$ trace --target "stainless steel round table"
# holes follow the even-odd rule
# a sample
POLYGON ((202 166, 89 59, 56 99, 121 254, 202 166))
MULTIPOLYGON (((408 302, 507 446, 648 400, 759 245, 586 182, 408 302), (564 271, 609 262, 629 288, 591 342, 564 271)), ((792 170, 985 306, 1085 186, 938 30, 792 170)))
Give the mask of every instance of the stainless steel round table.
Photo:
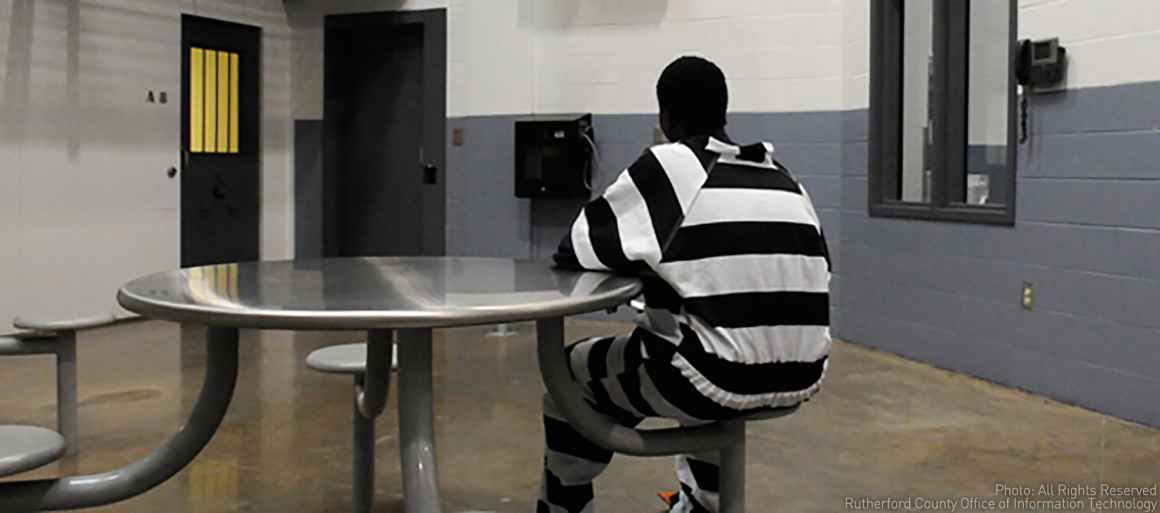
POLYGON ((162 483, 188 464, 213 436, 231 400, 237 373, 238 329, 329 330, 359 330, 369 332, 365 384, 358 397, 359 411, 371 418, 383 412, 390 375, 391 330, 398 330, 400 435, 406 509, 410 513, 440 513, 433 429, 431 328, 538 320, 538 330, 563 340, 563 317, 618 306, 639 294, 642 285, 636 279, 605 274, 553 270, 547 262, 475 258, 385 257, 325 259, 227 264, 163 272, 132 281, 119 290, 118 299, 123 307, 150 318, 207 325, 207 369, 202 391, 186 425, 164 445, 143 460, 104 474, 0 484, 0 511, 11 512, 86 508, 130 498, 162 483))

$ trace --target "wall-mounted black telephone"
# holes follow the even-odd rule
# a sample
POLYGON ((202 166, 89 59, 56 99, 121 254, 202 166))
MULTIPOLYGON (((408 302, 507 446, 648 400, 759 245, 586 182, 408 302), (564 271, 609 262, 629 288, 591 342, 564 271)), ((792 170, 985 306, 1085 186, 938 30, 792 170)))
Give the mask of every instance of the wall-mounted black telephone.
POLYGON ((1064 80, 1066 71, 1066 49, 1059 45, 1058 38, 1038 40, 1020 40, 1020 48, 1015 70, 1016 78, 1019 84, 1025 86, 1026 92, 1037 93, 1061 90, 1060 86, 1064 80))
POLYGON ((1058 38, 1037 40, 1021 40, 1019 50, 1015 64, 1015 78, 1023 88, 1020 100, 1020 143, 1026 142, 1028 135, 1028 95, 1060 91, 1065 90, 1066 65, 1067 61, 1065 48, 1059 45, 1058 38))

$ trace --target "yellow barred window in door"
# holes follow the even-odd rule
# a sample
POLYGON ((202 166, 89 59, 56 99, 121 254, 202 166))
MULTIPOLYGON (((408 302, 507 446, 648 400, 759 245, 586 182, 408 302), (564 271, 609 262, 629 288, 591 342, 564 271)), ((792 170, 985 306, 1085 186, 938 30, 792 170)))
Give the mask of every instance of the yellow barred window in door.
POLYGON ((239 57, 238 53, 195 47, 190 47, 189 92, 189 135, 188 148, 191 153, 239 154, 239 57))

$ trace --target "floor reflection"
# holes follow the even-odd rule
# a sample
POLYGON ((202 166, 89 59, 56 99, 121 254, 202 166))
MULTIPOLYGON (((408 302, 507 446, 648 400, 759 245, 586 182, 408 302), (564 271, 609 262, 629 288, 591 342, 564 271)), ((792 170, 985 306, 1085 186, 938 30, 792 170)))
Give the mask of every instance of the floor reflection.
MULTIPOLYGON (((850 345, 837 344, 834 369, 822 393, 801 412, 787 419, 752 425, 749 448, 749 503, 753 511, 840 512, 845 497, 926 496, 992 496, 995 482, 1035 486, 1043 482, 1151 484, 1160 479, 1160 431, 1140 426, 850 345)), ((128 513, 165 511, 190 513, 267 512, 336 513, 349 511, 352 382, 344 377, 313 372, 304 366, 305 355, 320 346, 361 340, 358 333, 247 332, 241 337, 241 368, 236 394, 220 432, 196 461, 176 478, 139 498, 91 511, 128 513)), ((540 385, 531 324, 520 324, 514 337, 486 337, 489 326, 435 332, 436 421, 441 480, 448 511, 532 512, 541 458, 540 385)), ((29 478, 102 471, 134 461, 162 442, 181 424, 200 388, 205 360, 202 330, 161 323, 139 323, 82 335, 80 342, 81 455, 20 477, 29 478)), ((20 390, 0 397, 3 419, 51 426, 56 422, 51 358, 0 358, 0 382, 5 390, 20 390)), ((672 486, 671 459, 618 458, 597 486, 602 511, 658 511, 653 492, 672 486)), ((377 424, 377 512, 402 512, 395 400, 377 424)), ((569 321, 568 338, 621 333, 626 325, 585 321, 569 321)))

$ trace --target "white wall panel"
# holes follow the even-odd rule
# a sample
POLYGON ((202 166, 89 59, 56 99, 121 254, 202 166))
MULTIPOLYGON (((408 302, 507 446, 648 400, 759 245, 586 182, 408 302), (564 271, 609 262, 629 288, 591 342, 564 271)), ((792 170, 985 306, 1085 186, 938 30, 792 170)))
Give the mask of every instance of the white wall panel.
POLYGON ((1160 3, 1152 0, 1119 0, 1112 2, 1093 0, 1057 0, 1048 2, 1040 0, 1020 0, 1019 5, 1019 33, 1021 38, 1036 38, 1059 37, 1062 45, 1067 47, 1069 56, 1068 87, 1073 88, 1111 85, 1160 80, 1160 67, 1140 64, 1141 57, 1160 42, 1160 3))
MULTIPOLYGON (((682 54, 696 54, 715 60, 738 85, 731 108, 736 111, 827 110, 842 108, 842 2, 835 0, 633 0, 453 0, 445 4, 448 9, 448 116, 569 112, 636 113, 655 111, 654 81, 665 65, 682 54)), ((290 7, 295 34, 294 49, 295 76, 294 113, 300 119, 321 119, 322 87, 321 16, 349 3, 298 2, 290 7)), ((374 10, 416 8, 414 2, 379 2, 374 10)))
POLYGON ((467 113, 474 114, 486 113, 492 114, 528 113, 532 111, 534 88, 533 41, 528 31, 520 27, 520 15, 518 2, 511 0, 492 0, 484 2, 469 0, 463 4, 471 27, 467 31, 467 58, 466 63, 467 85, 465 95, 467 113))
POLYGON ((842 17, 841 27, 842 65, 844 79, 842 105, 842 109, 858 109, 867 107, 869 94, 868 85, 869 61, 869 17, 870 1, 859 1, 844 2, 841 7, 842 17))
MULTIPOLYGON (((641 2, 633 11, 625 12, 625 6, 613 17, 613 3, 582 3, 574 16, 536 14, 533 19, 554 21, 530 28, 527 37, 535 48, 535 113, 586 111, 601 113, 638 113, 655 111, 655 81, 661 70, 674 58, 688 54, 704 56, 720 65, 731 83, 731 111, 797 111, 837 109, 841 107, 842 28, 839 2, 669 0, 665 2, 641 2), (633 20, 629 23, 617 23, 618 19, 633 20), (605 24, 587 24, 600 19, 605 24), (598 9, 608 11, 604 17, 598 9)), ((505 112, 502 105, 474 103, 472 114, 505 112)), ((564 10, 573 2, 549 2, 556 10, 564 10)))
MULTIPOLYGON (((655 111, 651 88, 660 69, 678 54, 694 53, 718 60, 732 80, 769 80, 768 84, 744 84, 735 96, 734 110, 770 111, 787 109, 794 111, 864 108, 867 104, 869 0, 642 0, 631 2, 607 0, 453 0, 446 2, 372 2, 376 9, 445 6, 449 9, 449 115, 456 116, 583 110, 606 114, 655 111), (837 97, 826 97, 827 81, 839 75, 850 78, 837 97), (612 84, 620 85, 618 95, 605 94, 612 84)), ((1132 54, 1160 43, 1160 2, 1149 0, 1098 1, 1094 0, 1021 0, 1020 5, 1020 36, 1025 37, 1060 36, 1071 52, 1070 87, 1083 87, 1160 79, 1160 67, 1131 65, 1132 54)), ((321 116, 321 31, 309 26, 295 36, 295 114, 303 119, 321 116)), ((370 7, 367 2, 326 2, 327 9, 351 11, 370 7)))
POLYGON ((181 85, 180 53, 181 13, 191 13, 262 26, 263 32, 262 257, 287 257, 292 246, 290 142, 290 34, 280 0, 219 1, 199 0, 41 0, 30 2, 0 1, 0 31, 3 35, 0 83, 0 247, 0 333, 14 315, 55 316, 114 309, 114 295, 119 284, 138 275, 178 266, 180 180, 167 178, 165 170, 179 165, 181 85), (167 104, 145 102, 148 91, 168 93, 167 104), (24 31, 25 39, 7 37, 12 30, 24 31), (29 11, 12 8, 18 3, 33 8, 29 11))
MULTIPOLYGON (((1160 3, 1153 0, 1018 0, 1018 38, 1040 38, 1059 37, 1062 45, 1067 47, 1069 60, 1067 82, 1068 88, 1098 87, 1160 80, 1160 67, 1140 63, 1141 56, 1160 45, 1160 3)), ((858 83, 866 82, 862 77, 868 64, 869 1, 856 0, 842 3, 842 26, 845 49, 844 72, 850 79, 845 91, 844 107, 849 109, 866 108, 868 91, 858 83)))

